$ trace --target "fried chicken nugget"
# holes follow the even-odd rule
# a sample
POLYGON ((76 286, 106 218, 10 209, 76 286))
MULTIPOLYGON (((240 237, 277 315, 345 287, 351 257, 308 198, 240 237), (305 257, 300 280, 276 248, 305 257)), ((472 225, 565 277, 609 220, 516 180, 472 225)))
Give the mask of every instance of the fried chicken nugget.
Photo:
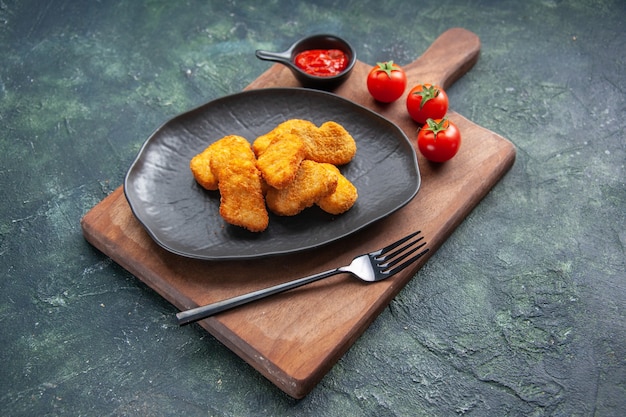
POLYGON ((310 132, 308 136, 309 144, 309 152, 306 158, 321 163, 327 163, 335 165, 342 165, 346 164, 352 160, 356 153, 356 143, 353 137, 339 124, 333 121, 329 121, 324 123, 314 131, 310 132))
POLYGON ((353 206, 358 197, 357 189, 346 177, 342 175, 340 171, 336 166, 329 164, 321 164, 327 169, 335 173, 338 178, 337 186, 334 192, 319 199, 316 203, 321 209, 331 214, 337 215, 345 212, 353 206))
POLYGON ((260 173, 256 167, 254 160, 235 158, 224 163, 220 168, 218 173, 219 179, 218 185, 221 198, 219 211, 224 220, 231 224, 245 228, 253 232, 260 232, 265 230, 270 222, 263 193, 263 186, 260 173))
POLYGON ((190 162, 190 168, 195 179, 202 187, 208 190, 218 190, 218 180, 211 170, 210 162, 212 151, 211 145, 203 151, 192 158, 190 162))
POLYGON ((306 154, 305 159, 309 159, 321 163, 328 163, 336 165, 344 165, 351 161, 356 153, 356 143, 353 137, 339 124, 333 121, 329 121, 324 123, 319 127, 307 120, 299 119, 290 119, 280 124, 274 129, 266 134, 258 137, 254 142, 252 146, 255 153, 258 157, 266 150, 274 139, 286 133, 291 133, 297 136, 303 140, 306 146, 306 154))
POLYGON ((317 201, 324 196, 333 193, 337 187, 338 177, 334 172, 313 161, 307 160, 303 160, 293 182, 283 189, 268 188, 266 199, 267 204, 271 211, 278 215, 285 216, 292 216, 297 214, 306 208, 312 206, 317 201))
POLYGON ((257 167, 260 171, 264 179, 269 186, 279 189, 284 188, 293 181, 304 158, 306 153, 306 148, 304 142, 297 136, 290 133, 285 133, 276 137, 258 158, 257 163, 257 167))
POLYGON ((213 174, 219 179, 219 172, 227 163, 233 159, 241 159, 254 162, 256 159, 249 142, 243 137, 235 135, 228 135, 215 142, 212 146, 212 152, 210 161, 213 174))
MULTIPOLYGON (((269 132, 256 138, 252 145, 253 149, 258 159, 269 146, 272 141, 286 133, 290 133, 302 138, 304 132, 311 131, 317 128, 315 124, 307 120, 299 119, 290 119, 281 123, 269 132)), ((304 143, 308 146, 308 143, 304 143)))
POLYGON ((193 157, 190 163, 190 167, 194 177, 201 186, 208 190, 219 190, 221 195, 220 206, 220 214, 227 223, 243 227, 254 232, 259 232, 267 229, 269 218, 263 194, 265 185, 260 173, 256 166, 256 159, 250 144, 245 138, 234 135, 224 137, 210 145, 201 153, 193 157))
POLYGON ((217 173, 222 165, 234 158, 240 158, 254 161, 255 157, 250 144, 246 139, 240 136, 233 135, 229 135, 222 138, 210 145, 201 153, 193 157, 190 163, 190 168, 195 179, 202 187, 208 190, 217 190, 219 179, 217 173))

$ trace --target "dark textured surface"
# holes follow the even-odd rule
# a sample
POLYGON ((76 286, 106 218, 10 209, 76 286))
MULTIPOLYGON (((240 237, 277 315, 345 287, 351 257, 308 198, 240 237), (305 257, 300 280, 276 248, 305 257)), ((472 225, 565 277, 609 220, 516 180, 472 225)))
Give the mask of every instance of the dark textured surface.
POLYGON ((235 416, 257 415, 398 416, 621 416, 626 406, 626 255, 625 93, 626 87, 626 4, 622 1, 526 1, 318 2, 314 5, 289 1, 176 2, 156 1, 46 2, 0 0, 0 189, 0 295, 0 407, 3 415, 184 415, 235 416), (391 58, 401 64, 415 58, 444 30, 457 25, 479 34, 483 48, 478 64, 448 91, 454 110, 511 140, 519 148, 515 165, 305 400, 293 401, 198 327, 179 328, 173 321, 174 308, 84 241, 79 224, 80 217, 123 181, 124 174, 146 137, 168 118, 215 98, 239 91, 269 66, 254 57, 254 49, 281 50, 303 34, 333 32, 353 42, 360 60, 370 63, 391 58))

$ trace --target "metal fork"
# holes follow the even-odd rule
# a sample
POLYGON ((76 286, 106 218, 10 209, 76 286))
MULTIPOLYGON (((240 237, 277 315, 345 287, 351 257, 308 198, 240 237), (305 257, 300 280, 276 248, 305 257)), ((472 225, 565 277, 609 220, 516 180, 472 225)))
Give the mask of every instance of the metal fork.
POLYGON ((185 325, 205 318, 232 308, 317 281, 321 279, 342 273, 349 273, 365 282, 377 282, 393 276, 407 267, 428 252, 428 247, 416 254, 416 252, 427 244, 423 242, 424 237, 419 235, 422 231, 416 231, 379 250, 355 257, 349 265, 322 272, 302 278, 235 297, 207 305, 180 312, 176 316, 179 325, 185 325))

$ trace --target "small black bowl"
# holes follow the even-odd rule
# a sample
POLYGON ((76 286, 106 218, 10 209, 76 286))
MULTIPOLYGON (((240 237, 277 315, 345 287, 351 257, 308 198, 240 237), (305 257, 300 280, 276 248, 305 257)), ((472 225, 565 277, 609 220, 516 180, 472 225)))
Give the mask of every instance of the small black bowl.
POLYGON ((292 45, 284 52, 273 52, 258 50, 255 53, 257 58, 268 61, 278 62, 287 66, 293 73, 297 79, 304 87, 325 90, 331 90, 337 87, 347 80, 350 75, 356 61, 356 54, 352 46, 345 40, 333 35, 323 34, 319 34, 306 37, 299 40, 292 45), (345 53, 348 57, 348 64, 345 70, 338 74, 333 76, 318 76, 307 73, 299 68, 295 63, 295 57, 301 52, 313 49, 338 49, 345 53))

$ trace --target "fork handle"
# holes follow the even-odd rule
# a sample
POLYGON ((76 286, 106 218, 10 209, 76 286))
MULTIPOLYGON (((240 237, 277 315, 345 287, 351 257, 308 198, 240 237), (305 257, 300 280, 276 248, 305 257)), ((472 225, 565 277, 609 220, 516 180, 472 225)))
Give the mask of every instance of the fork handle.
POLYGON ((183 311, 176 314, 178 324, 182 326, 208 317, 221 312, 276 294, 308 284, 346 271, 341 268, 337 268, 284 283, 231 298, 210 304, 183 311))

